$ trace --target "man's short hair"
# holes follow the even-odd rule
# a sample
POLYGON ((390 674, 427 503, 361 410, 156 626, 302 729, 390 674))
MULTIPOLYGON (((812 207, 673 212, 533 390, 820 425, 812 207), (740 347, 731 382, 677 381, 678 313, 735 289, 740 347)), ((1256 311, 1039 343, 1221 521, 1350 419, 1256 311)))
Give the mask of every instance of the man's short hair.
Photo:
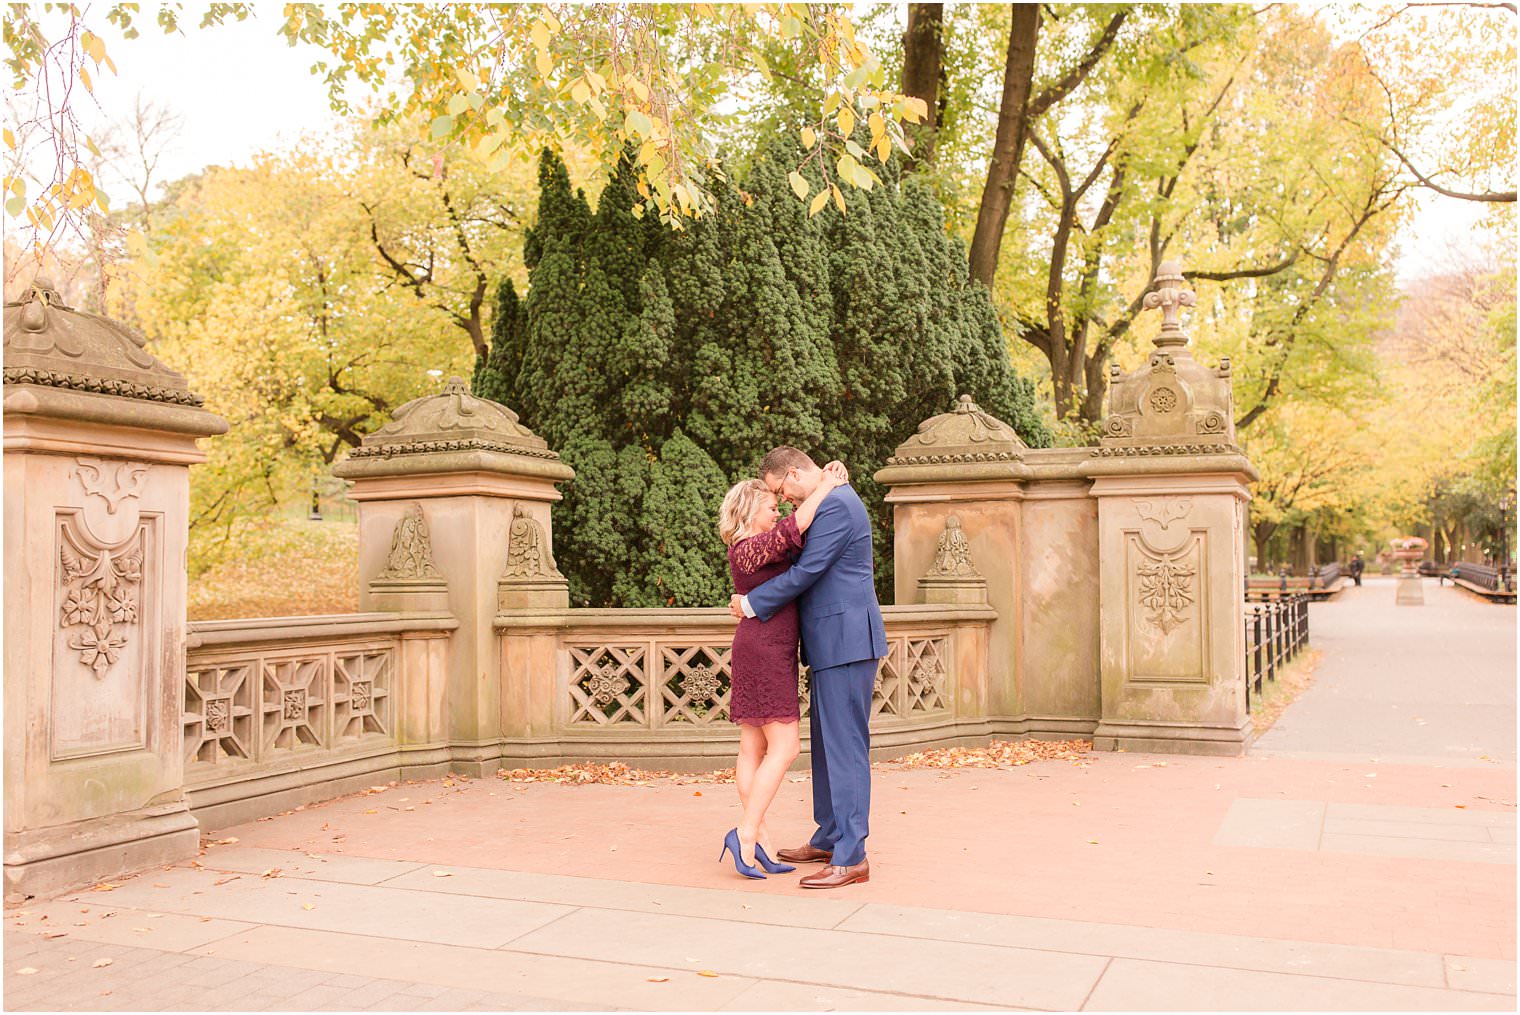
POLYGON ((802 469, 816 466, 809 455, 796 448, 788 446, 779 446, 770 450, 763 459, 759 467, 758 476, 763 479, 770 476, 783 475, 792 468, 802 469))

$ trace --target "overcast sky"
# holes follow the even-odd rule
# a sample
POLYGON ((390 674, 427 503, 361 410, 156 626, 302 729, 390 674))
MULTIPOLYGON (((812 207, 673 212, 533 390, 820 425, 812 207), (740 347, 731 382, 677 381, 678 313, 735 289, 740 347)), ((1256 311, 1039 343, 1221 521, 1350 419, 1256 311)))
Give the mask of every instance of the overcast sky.
MULTIPOLYGON (((306 132, 324 132, 335 126, 323 82, 309 70, 321 52, 311 47, 290 48, 276 32, 282 18, 280 5, 262 4, 263 17, 204 30, 188 27, 184 35, 164 36, 153 22, 152 6, 140 16, 141 35, 133 41, 122 40, 106 25, 99 26, 119 73, 98 81, 99 107, 80 107, 81 125, 90 131, 111 120, 124 121, 136 95, 168 107, 184 119, 177 143, 164 155, 158 179, 173 180, 213 164, 244 164, 259 150, 277 149, 306 132)), ((1444 249, 1465 242, 1484 207, 1427 194, 1419 201, 1419 210, 1400 238, 1399 277, 1417 277, 1439 267, 1444 249)), ((129 196, 125 192, 111 195, 118 204, 129 196)))

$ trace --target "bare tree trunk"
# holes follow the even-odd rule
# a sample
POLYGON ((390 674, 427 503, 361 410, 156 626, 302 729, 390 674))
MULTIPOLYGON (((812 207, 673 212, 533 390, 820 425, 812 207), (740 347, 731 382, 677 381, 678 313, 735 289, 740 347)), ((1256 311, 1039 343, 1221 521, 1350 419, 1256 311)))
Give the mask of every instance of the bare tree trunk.
POLYGON ((1250 527, 1256 552, 1256 561, 1255 570, 1259 573, 1268 573, 1268 562, 1267 557, 1269 541, 1277 528, 1277 524, 1272 522, 1256 522, 1250 527))
POLYGON ((1028 124, 1027 111, 1032 88, 1035 57, 1041 14, 1040 4, 1013 4, 1003 91, 993 151, 981 200, 970 250, 970 276, 991 288, 997 268, 1004 227, 1010 209, 1028 124))
POLYGON ((907 27, 903 39, 904 62, 902 80, 903 94, 924 100, 928 114, 923 124, 909 125, 908 132, 913 153, 906 165, 910 171, 932 162, 939 119, 939 91, 943 73, 943 5, 936 3, 910 3, 908 7, 907 27))

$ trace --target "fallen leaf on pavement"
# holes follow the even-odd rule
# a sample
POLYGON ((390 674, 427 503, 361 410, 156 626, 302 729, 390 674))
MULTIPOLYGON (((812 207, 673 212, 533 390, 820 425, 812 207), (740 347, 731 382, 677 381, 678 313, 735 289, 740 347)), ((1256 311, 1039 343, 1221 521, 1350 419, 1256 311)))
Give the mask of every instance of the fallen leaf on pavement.
POLYGON ((700 976, 712 978, 716 978, 719 974, 714 971, 708 970, 702 970, 697 973, 700 976))
POLYGON ((647 982, 661 983, 669 981, 669 977, 659 976, 654 977, 648 977, 647 982))
POLYGON ((32 975, 40 971, 34 967, 24 967, 16 971, 18 975, 32 975))
POLYGON ((228 845, 237 844, 240 840, 236 837, 229 837, 217 840, 216 840, 214 844, 219 845, 228 845))
POLYGON ((57 931, 55 932, 47 932, 42 935, 45 939, 55 939, 67 936, 67 932, 57 931))
POLYGON ((102 968, 113 964, 113 959, 107 957, 97 959, 91 964, 95 968, 102 968))
POLYGON ((440 870, 436 870, 432 872, 434 877, 447 877, 454 876, 453 872, 440 870))
POLYGON ((230 881, 239 879, 242 876, 235 874, 224 878, 216 880, 213 884, 217 886, 223 885, 230 882, 230 881))
POLYGON ((89 890, 94 891, 109 891, 113 890, 117 887, 112 884, 102 882, 95 885, 89 890))
POLYGON ((266 879, 280 877, 282 874, 282 868, 270 868, 261 873, 260 877, 266 879))
POLYGON ((305 903, 302 908, 309 911, 316 908, 315 904, 305 903))

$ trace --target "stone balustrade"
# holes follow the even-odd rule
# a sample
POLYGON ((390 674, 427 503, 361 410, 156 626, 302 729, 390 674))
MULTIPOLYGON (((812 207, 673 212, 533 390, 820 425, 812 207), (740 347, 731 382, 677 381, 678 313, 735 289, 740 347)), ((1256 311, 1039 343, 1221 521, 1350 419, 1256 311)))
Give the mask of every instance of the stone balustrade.
POLYGON ((192 810, 209 827, 223 826, 393 779, 435 775, 447 770, 450 760, 441 702, 428 693, 446 674, 448 640, 459 622, 449 614, 367 614, 199 622, 190 624, 184 684, 183 741, 186 785, 192 810))
MULTIPOLYGON (((495 621, 501 644, 506 728, 512 733, 503 743, 503 766, 539 766, 565 760, 620 759, 655 768, 693 769, 733 760, 738 730, 727 718, 731 643, 735 622, 725 609, 531 610, 503 611, 495 621)), ((985 732, 981 723, 986 690, 982 680, 987 628, 996 615, 984 605, 886 606, 883 611, 891 653, 881 661, 872 708, 873 745, 877 751, 965 742, 985 732)), ((808 712, 807 670, 799 679, 799 697, 804 723, 808 712)))

